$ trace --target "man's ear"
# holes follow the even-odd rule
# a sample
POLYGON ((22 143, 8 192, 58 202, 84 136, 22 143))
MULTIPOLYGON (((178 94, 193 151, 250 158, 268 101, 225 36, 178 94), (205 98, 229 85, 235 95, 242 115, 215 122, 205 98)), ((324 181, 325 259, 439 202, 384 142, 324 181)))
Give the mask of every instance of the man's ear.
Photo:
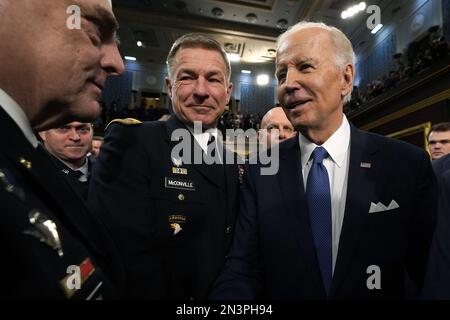
POLYGON ((169 77, 166 77, 165 80, 167 91, 170 98, 171 100, 172 98, 172 88, 173 84, 171 80, 170 81, 169 77))
POLYGON ((341 91, 341 96, 344 97, 350 93, 352 89, 353 85, 354 75, 354 65, 352 64, 347 64, 343 69, 343 79, 341 91))
POLYGON ((40 138, 45 144, 46 140, 46 131, 40 131, 42 132, 38 132, 40 138))
POLYGON ((227 88, 227 103, 226 103, 227 105, 230 101, 232 92, 233 84, 230 82, 227 88))

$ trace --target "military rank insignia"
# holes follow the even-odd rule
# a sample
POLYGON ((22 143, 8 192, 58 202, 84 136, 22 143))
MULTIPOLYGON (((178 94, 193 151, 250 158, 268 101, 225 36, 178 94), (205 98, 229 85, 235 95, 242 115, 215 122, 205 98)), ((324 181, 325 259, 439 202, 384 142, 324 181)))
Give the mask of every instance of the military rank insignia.
POLYGON ((32 227, 22 232, 38 239, 42 242, 49 246, 58 253, 61 258, 64 254, 59 234, 57 228, 56 224, 45 215, 37 210, 33 210, 29 212, 29 221, 32 227))
POLYGON ((175 157, 171 157, 172 163, 175 165, 173 166, 180 167, 182 164, 182 159, 180 158, 175 157))
POLYGON ((117 123, 129 126, 134 125, 138 125, 142 124, 142 121, 132 118, 127 118, 123 119, 114 119, 108 123, 105 129, 106 131, 112 124, 117 123))
POLYGON ((187 175, 188 173, 187 169, 186 168, 172 167, 172 173, 174 174, 187 175))

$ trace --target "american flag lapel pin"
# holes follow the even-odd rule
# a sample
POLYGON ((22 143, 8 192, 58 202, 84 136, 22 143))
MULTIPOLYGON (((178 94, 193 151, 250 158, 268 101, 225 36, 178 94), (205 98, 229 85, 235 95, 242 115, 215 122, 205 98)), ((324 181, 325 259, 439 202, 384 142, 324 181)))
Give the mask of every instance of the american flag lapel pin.
POLYGON ((361 168, 365 168, 370 169, 371 167, 371 163, 365 162, 361 162, 360 165, 361 168))

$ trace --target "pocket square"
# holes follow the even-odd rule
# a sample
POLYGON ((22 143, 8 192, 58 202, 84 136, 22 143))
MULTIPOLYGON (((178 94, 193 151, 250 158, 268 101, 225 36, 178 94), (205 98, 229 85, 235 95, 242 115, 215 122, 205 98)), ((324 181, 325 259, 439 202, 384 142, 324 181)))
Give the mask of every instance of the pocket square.
POLYGON ((380 202, 379 202, 376 204, 372 202, 371 203, 369 211, 369 213, 373 213, 384 212, 389 211, 394 209, 399 208, 399 207, 398 203, 394 200, 392 200, 388 206, 386 206, 380 202))

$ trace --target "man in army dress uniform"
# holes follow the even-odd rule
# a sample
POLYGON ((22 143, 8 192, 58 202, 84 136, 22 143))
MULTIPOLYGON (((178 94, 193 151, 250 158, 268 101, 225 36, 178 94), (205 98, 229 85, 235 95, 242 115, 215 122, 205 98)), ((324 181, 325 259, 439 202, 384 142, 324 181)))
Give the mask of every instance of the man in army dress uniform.
POLYGON ((39 135, 42 140, 44 146, 50 155, 55 165, 61 173, 67 179, 74 189, 86 201, 88 197, 89 180, 92 170, 95 161, 88 154, 92 146, 93 136, 93 127, 91 123, 85 123, 74 121, 59 127, 39 132, 39 135))
POLYGON ((109 274, 117 281, 121 281, 119 260, 111 240, 100 221, 92 216, 51 162, 50 158, 39 146, 34 132, 56 127, 71 121, 91 121, 100 114, 99 97, 107 75, 123 73, 124 67, 116 45, 115 34, 117 24, 109 0, 79 0, 75 2, 82 14, 80 28, 69 28, 67 10, 74 2, 69 0, 51 0, 29 1, 0 0, 0 38, 3 44, 0 49, 0 91, 0 130, 2 138, 0 142, 0 241, 2 260, 0 271, 2 278, 2 294, 8 298, 45 299, 99 299, 114 296, 114 286, 109 274))
POLYGON ((92 174, 89 202, 93 209, 109 227, 126 265, 128 289, 125 295, 130 297, 157 299, 200 299, 205 298, 212 283, 223 265, 233 230, 237 203, 238 173, 236 164, 221 164, 230 154, 225 151, 216 127, 218 120, 230 98, 232 85, 230 81, 230 64, 223 49, 216 41, 199 34, 188 34, 176 40, 168 56, 168 75, 167 84, 175 115, 166 122, 150 122, 144 123, 131 119, 116 121, 109 125, 101 152, 92 174), (220 161, 210 164, 185 161, 186 155, 172 154, 172 150, 179 142, 171 139, 173 133, 177 141, 178 131, 182 134, 190 147, 194 157, 206 153, 212 156, 215 145, 220 161), (194 131, 194 121, 201 126, 200 132, 194 131))

